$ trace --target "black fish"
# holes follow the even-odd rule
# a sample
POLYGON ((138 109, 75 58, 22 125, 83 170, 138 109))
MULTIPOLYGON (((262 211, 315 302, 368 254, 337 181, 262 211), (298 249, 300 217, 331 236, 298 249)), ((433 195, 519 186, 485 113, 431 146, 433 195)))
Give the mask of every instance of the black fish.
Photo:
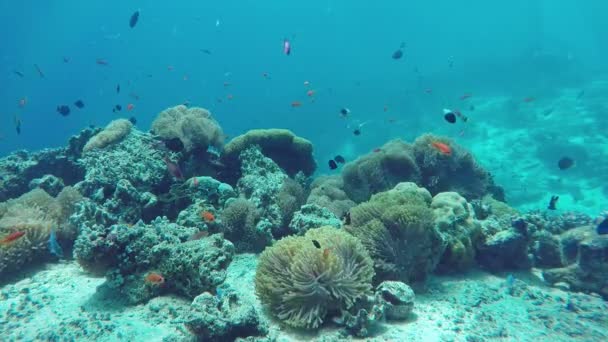
POLYGON ((608 217, 605 217, 602 222, 601 222, 597 225, 596 230, 598 234, 603 235, 608 234, 608 217))
POLYGON ((136 118, 132 116, 132 117, 129 118, 129 121, 134 125, 138 124, 137 123, 137 119, 136 118))
POLYGON ((40 67, 36 64, 34 64, 34 66, 36 69, 38 73, 41 78, 45 78, 45 76, 40 67))
POLYGON ((444 115, 444 119, 448 122, 452 124, 456 122, 456 116, 453 112, 449 112, 444 115))
POLYGON ((63 58, 63 62, 65 63, 69 63, 70 59, 69 58, 64 56, 63 58))
POLYGON ((210 50, 206 49, 200 49, 200 51, 206 54, 211 55, 212 53, 210 50))
POLYGON ((316 240, 312 240, 313 245, 317 248, 320 249, 321 247, 320 243, 316 240))
POLYGON ((566 157, 562 157, 558 162, 558 166, 560 170, 566 170, 570 168, 574 165, 574 161, 572 158, 565 156, 566 157))
POLYGON ((353 133, 356 137, 357 136, 361 135, 361 130, 357 128, 357 129, 354 130, 353 133))
POLYGON ((350 110, 347 108, 342 108, 340 111, 340 113, 342 117, 346 117, 350 114, 350 110))
POLYGON ((342 220, 345 225, 350 225, 351 223, 351 216, 349 211, 348 211, 343 215, 342 220))
POLYGON ((403 56, 403 48, 405 47, 405 43, 401 43, 400 48, 397 50, 392 54, 392 58, 398 60, 396 59, 401 59, 403 56))
POLYGON ((330 169, 333 170, 337 169, 338 165, 337 164, 334 160, 329 160, 328 163, 330 169))
POLYGON ((18 135, 20 135, 21 131, 21 120, 16 115, 14 118, 15 128, 18 135))
POLYGON ((345 162, 345 158, 340 155, 338 155, 334 157, 334 159, 337 163, 344 164, 345 162))
POLYGON ((117 84, 116 89, 116 93, 120 93, 120 88, 121 90, 120 85, 121 84, 117 84))
POLYGON ((554 196, 551 197, 548 207, 549 210, 555 210, 557 209, 556 206, 558 199, 559 201, 559 196, 554 195, 554 196))
POLYGON ((58 105, 56 111, 63 116, 67 116, 70 114, 70 110, 69 106, 65 105, 58 105))
POLYGON ((85 105, 83 101, 82 100, 78 100, 73 104, 79 109, 81 109, 85 107, 85 105))
POLYGON ((121 111, 122 110, 122 106, 118 104, 113 108, 113 112, 116 113, 117 111, 121 111))
POLYGON ((21 78, 25 77, 23 76, 25 75, 21 72, 15 70, 15 71, 12 72, 21 78))
POLYGON ((129 23, 130 28, 134 28, 137 25, 139 17, 139 11, 136 11, 131 15, 129 23))

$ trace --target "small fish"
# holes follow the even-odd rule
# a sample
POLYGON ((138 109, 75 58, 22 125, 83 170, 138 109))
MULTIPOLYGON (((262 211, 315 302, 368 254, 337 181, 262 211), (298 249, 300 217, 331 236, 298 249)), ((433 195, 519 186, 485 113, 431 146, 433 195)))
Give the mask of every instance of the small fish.
POLYGON ((199 183, 199 181, 197 177, 193 177, 192 179, 192 183, 193 187, 198 187, 199 183))
POLYGON ((309 86, 310 84, 310 82, 309 81, 305 81, 303 82, 304 86, 309 86))
POLYGON ((223 86, 226 87, 232 86, 231 85, 231 83, 226 81, 224 83, 223 81, 223 86))
POLYGON ((450 155, 452 154, 452 150, 450 146, 444 143, 435 141, 431 143, 432 147, 433 147, 437 150, 442 154, 446 155, 450 155))
POLYGON ((16 132, 19 136, 21 133, 21 125, 22 123, 20 118, 15 115, 14 117, 14 121, 16 132))
POLYGON ((565 156, 559 160, 557 165, 560 170, 566 170, 572 167, 575 163, 573 159, 569 157, 565 156))
POLYGON ((206 49, 200 49, 200 51, 206 54, 211 55, 212 53, 210 50, 206 49))
POLYGON ((353 134, 356 136, 357 136, 361 135, 361 131, 358 127, 357 129, 353 130, 353 134))
POLYGON ((19 100, 19 106, 20 108, 24 108, 27 104, 27 97, 24 97, 19 100))
POLYGON ((139 17, 139 10, 133 13, 130 18, 129 23, 130 28, 134 28, 137 25, 139 17))
POLYGON ((25 77, 23 76, 25 75, 21 72, 14 70, 13 73, 21 78, 25 77))
POLYGON ((63 251, 61 245, 58 243, 56 235, 55 229, 51 229, 48 242, 48 246, 50 253, 60 258, 63 257, 63 251))
POLYGON ((377 153, 381 152, 381 149, 379 148, 374 148, 372 151, 372 152, 377 153))
POLYGON ((109 66, 109 65, 108 61, 102 58, 97 58, 96 60, 96 64, 104 66, 109 66))
POLYGON ((146 283, 152 285, 157 285, 155 286, 161 285, 165 283, 165 281, 164 277, 160 274, 156 272, 151 272, 146 275, 144 279, 146 283))
POLYGON ((233 94, 229 94, 226 96, 227 100, 231 100, 235 97, 234 96, 233 94))
POLYGON ((328 165, 330 169, 330 170, 334 170, 337 169, 338 165, 337 164, 334 160, 330 160, 328 161, 328 165))
POLYGON ((64 63, 69 63, 70 59, 68 57, 64 56, 63 55, 62 59, 64 63))
POLYGON ((558 199, 559 201, 559 196, 555 195, 553 195, 550 200, 548 207, 549 210, 555 210, 557 209, 556 206, 558 199))
POLYGON ((114 113, 119 112, 122 110, 122 106, 119 104, 118 104, 114 106, 113 111, 114 113))
POLYGON ((130 102, 127 106, 127 111, 132 111, 135 107, 135 105, 131 103, 130 102))
POLYGON ((167 167, 168 172, 175 178, 179 180, 183 180, 183 174, 180 169, 179 165, 173 162, 167 157, 165 155, 164 160, 164 161, 167 167))
POLYGON ((64 117, 69 115, 71 111, 70 110, 69 106, 65 105, 60 105, 58 106, 57 106, 56 110, 60 115, 64 116, 64 117))
POLYGON ((298 101, 294 101, 291 103, 291 107, 295 108, 303 106, 302 105, 302 103, 298 101))
POLYGON ((22 231, 17 231, 8 235, 1 239, 0 240, 0 245, 4 245, 12 243, 23 237, 25 234, 26 236, 26 232, 22 231))
POLYGON ((34 64, 34 66, 38 73, 41 78, 45 78, 45 75, 40 67, 36 64, 34 64))
POLYGON ((345 159, 344 157, 340 155, 336 155, 334 158, 334 160, 338 163, 343 164, 345 163, 345 159))
POLYGON ((215 221, 215 217, 214 214, 208 211, 204 211, 200 213, 201 218, 205 221, 208 222, 213 222, 215 221))
POLYGON ((447 122, 452 124, 456 122, 456 114, 454 114, 454 112, 448 109, 444 109, 444 118, 447 122))
POLYGON ((603 235, 608 234, 608 217, 604 217, 602 221, 597 224, 596 230, 599 235, 603 235))
POLYGON ((121 88, 119 83, 118 85, 117 83, 116 89, 116 93, 120 93, 121 88))
POLYGON ((475 106, 471 104, 469 107, 470 112, 471 111, 475 111, 475 106))
POLYGON ((468 121, 468 117, 463 114, 458 110, 455 110, 454 112, 456 116, 462 120, 463 122, 467 122, 468 121))
POLYGON ((535 98, 533 97, 527 97, 523 99, 523 102, 526 103, 530 103, 535 101, 535 98))
POLYGON ((433 90, 429 88, 427 88, 426 90, 425 88, 425 93, 428 94, 432 94, 433 92, 433 90))
POLYGON ((137 101, 140 99, 139 95, 135 93, 134 94, 133 92, 129 94, 129 96, 137 101))
POLYGON ((134 125, 138 124, 137 123, 137 119, 133 116, 131 116, 128 120, 134 125))
POLYGON ((312 240, 313 245, 318 249, 322 248, 321 247, 320 243, 316 240, 312 240))
POLYGON ((342 108, 340 111, 340 116, 344 118, 348 117, 349 116, 351 111, 349 110, 351 109, 346 108, 342 108))
POLYGON ((306 96, 313 97, 315 95, 315 91, 313 90, 308 90, 306 94, 308 95, 306 96))
POLYGON ((350 225, 351 223, 351 216, 350 211, 346 211, 343 216, 342 218, 342 222, 346 225, 350 225))
POLYGON ((289 56, 291 53, 291 45, 289 40, 288 39, 284 39, 283 44, 283 52, 284 54, 289 56))
POLYGON ((192 241, 199 240, 208 236, 209 236, 209 232, 207 231, 200 231, 196 233, 195 233, 188 238, 188 241, 192 241))
POLYGON ((400 46, 400 48, 393 52, 392 56, 392 60, 393 59, 397 60, 402 58, 403 56, 403 48, 405 47, 405 43, 403 41, 400 46))
POLYGON ((329 248, 325 248, 323 251, 323 258, 326 259, 328 258, 330 254, 330 250, 329 248))
POLYGON ((460 100, 465 100, 473 96, 472 95, 471 93, 467 93, 463 94, 461 97, 460 95, 460 100))
POLYGON ((74 102, 74 106, 75 106, 79 109, 81 109, 85 107, 85 105, 83 101, 82 100, 78 100, 74 102))
POLYGON ((554 109, 555 108, 549 108, 545 110, 544 110, 542 114, 542 115, 546 117, 553 113, 554 109))
POLYGON ((263 72, 262 75, 264 78, 269 79, 270 77, 268 72, 263 72))

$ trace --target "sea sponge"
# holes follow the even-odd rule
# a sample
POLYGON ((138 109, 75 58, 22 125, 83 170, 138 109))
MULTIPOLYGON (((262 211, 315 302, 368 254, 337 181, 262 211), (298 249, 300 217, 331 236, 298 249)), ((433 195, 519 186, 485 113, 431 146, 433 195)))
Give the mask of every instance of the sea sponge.
POLYGON ((421 181, 419 185, 429 190, 434 195, 440 192, 447 192, 451 191, 456 192, 469 200, 480 198, 491 192, 500 192, 500 188, 495 186, 490 174, 478 165, 471 153, 455 143, 449 138, 436 136, 431 134, 426 134, 417 138, 413 144, 413 150, 416 162, 421 172, 421 181), (436 142, 448 145, 451 150, 451 154, 443 154, 432 145, 436 142))
POLYGON ((327 209, 334 213, 338 218, 342 218, 356 203, 347 196, 343 189, 343 182, 341 177, 337 175, 332 176, 322 176, 315 179, 311 185, 310 193, 306 202, 308 204, 314 204, 327 209))
POLYGON ((129 120, 123 119, 118 119, 111 122, 100 132, 91 138, 86 144, 83 149, 83 154, 93 149, 102 149, 112 144, 116 143, 120 141, 126 136, 130 133, 133 126, 129 120))
POLYGON ((444 192, 436 195, 432 200, 431 207, 435 215, 435 224, 447 243, 446 249, 442 257, 438 266, 439 271, 446 272, 461 271, 468 268, 473 265, 475 258, 475 251, 476 247, 482 238, 481 225, 475 218, 473 206, 467 202, 465 198, 454 192, 444 192))
POLYGON ((420 178, 420 172, 415 162, 412 147, 408 144, 398 139, 389 141, 377 152, 372 152, 361 157, 352 162, 347 163, 342 170, 342 177, 344 185, 344 190, 350 199, 358 203, 368 200, 372 194, 388 190, 400 182, 418 182, 420 178))
POLYGON ((183 105, 178 105, 167 109, 158 114, 152 125, 152 131, 162 139, 169 141, 175 139, 179 139, 187 152, 197 148, 205 150, 210 146, 218 149, 222 148, 225 137, 221 128, 218 123, 207 109, 197 107, 189 108, 183 105))
MULTIPOLYGON (((316 163, 313 157, 313 146, 311 142, 303 138, 297 136, 290 131, 285 129, 259 129, 249 131, 242 135, 236 137, 226 144, 222 156, 223 163, 231 170, 240 170, 240 162, 239 157, 242 152, 255 145, 259 146, 261 153, 271 159, 283 169, 290 177, 294 177, 299 171, 308 176, 312 175, 316 168, 316 163)), ((239 178, 238 174, 231 177, 233 181, 239 178)))
POLYGON ((270 311, 279 319, 292 327, 315 328, 320 326, 329 312, 342 310, 350 308, 356 300, 370 293, 372 279, 374 275, 372 260, 359 240, 345 232, 332 227, 323 227, 309 230, 304 236, 284 238, 265 250, 260 257, 255 278, 255 290, 262 303, 269 306, 270 311))
POLYGON ((346 225, 345 229, 360 239, 372 257, 377 276, 375 283, 384 280, 398 280, 406 282, 420 281, 425 279, 428 274, 434 270, 445 247, 445 243, 439 232, 434 225, 434 214, 430 207, 431 196, 425 189, 419 188, 413 183, 400 183, 393 189, 373 195, 369 201, 350 209, 351 225, 346 225))

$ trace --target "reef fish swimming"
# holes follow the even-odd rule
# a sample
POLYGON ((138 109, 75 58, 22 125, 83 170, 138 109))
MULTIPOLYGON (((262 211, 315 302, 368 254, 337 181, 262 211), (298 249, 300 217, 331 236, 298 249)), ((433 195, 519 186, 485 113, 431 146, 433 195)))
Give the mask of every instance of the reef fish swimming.
POLYGON ((432 142, 431 145, 442 154, 446 155, 450 155, 452 154, 452 150, 450 146, 444 143, 440 142, 432 142))
POLYGON ((129 23, 130 28, 134 28, 137 25, 139 17, 139 10, 133 13, 130 18, 129 23))
POLYGON ((0 240, 0 245, 10 244, 11 243, 19 239, 25 235, 26 233, 23 231, 16 231, 18 232, 14 232, 6 236, 0 240))

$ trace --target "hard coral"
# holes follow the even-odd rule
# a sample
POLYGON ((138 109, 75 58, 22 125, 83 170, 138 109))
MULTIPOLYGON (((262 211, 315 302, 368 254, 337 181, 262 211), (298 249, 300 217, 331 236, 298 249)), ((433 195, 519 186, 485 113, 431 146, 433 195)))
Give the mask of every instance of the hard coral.
MULTIPOLYGON (((250 131, 233 139, 226 145, 222 156, 222 160, 230 170, 240 170, 240 161, 239 157, 242 152, 254 146, 258 146, 263 155, 271 159, 291 177, 294 177, 299 171, 308 176, 312 175, 316 168, 316 164, 313 157, 313 146, 311 142, 303 138, 294 135, 291 131, 283 129, 261 129, 250 131)), ((230 176, 232 182, 239 178, 239 174, 230 176)))
POLYGON ((344 184, 344 190, 352 200, 358 203, 368 200, 372 194, 383 191, 389 190, 400 182, 418 182, 420 178, 420 171, 415 162, 412 147, 408 144, 400 140, 392 140, 387 143, 377 152, 373 152, 363 156, 345 165, 342 172, 342 177, 344 184))
POLYGON ((218 123, 207 109, 197 107, 189 108, 183 105, 179 105, 174 107, 166 109, 159 114, 152 125, 152 131, 162 139, 168 141, 175 139, 179 139, 187 152, 197 148, 205 150, 210 146, 220 149, 223 145, 224 135, 222 130, 218 123))
POLYGON ((341 176, 323 176, 314 180, 311 185, 311 189, 306 204, 314 204, 327 209, 331 211, 336 217, 341 218, 353 207, 357 204, 347 196, 343 189, 344 185, 341 176))
POLYGON ((102 149, 110 145, 118 142, 125 138, 131 131, 133 125, 129 120, 123 119, 118 119, 109 123, 106 128, 91 138, 86 144, 83 149, 84 153, 94 149, 102 149))
POLYGON ((439 232, 434 225, 434 214, 430 208, 431 196, 425 189, 419 188, 413 183, 400 183, 394 189, 373 195, 370 201, 361 204, 351 209, 351 225, 344 226, 347 230, 360 239, 374 260, 374 265, 377 275, 376 283, 383 280, 399 280, 407 282, 424 280, 428 274, 434 270, 445 247, 445 243, 439 232))
POLYGON ((323 227, 309 230, 304 236, 284 238, 265 250, 260 257, 255 280, 256 292, 263 304, 268 305, 272 313, 282 321, 293 327, 316 328, 320 326, 330 311, 347 309, 353 305, 355 301, 371 292, 371 282, 374 275, 372 260, 359 241, 345 232, 331 227, 323 227), (320 248, 315 247, 313 240, 319 244, 320 248))

